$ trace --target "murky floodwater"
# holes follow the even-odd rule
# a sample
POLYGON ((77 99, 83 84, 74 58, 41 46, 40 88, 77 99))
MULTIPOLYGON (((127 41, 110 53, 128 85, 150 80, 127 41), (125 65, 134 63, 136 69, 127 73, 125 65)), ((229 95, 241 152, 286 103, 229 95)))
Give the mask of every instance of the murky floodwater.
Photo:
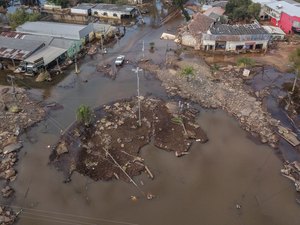
MULTIPOLYGON (((87 178, 75 173, 70 183, 63 183, 63 174, 48 164, 51 149, 46 146, 55 144, 60 134, 75 118, 75 111, 80 104, 86 104, 93 107, 115 100, 136 95, 136 76, 132 71, 133 66, 129 63, 120 69, 116 81, 111 81, 95 71, 95 65, 102 61, 110 61, 121 52, 126 53, 126 57, 133 60, 141 56, 142 38, 147 44, 155 38, 156 53, 154 59, 159 64, 164 57, 167 42, 157 39, 164 29, 174 29, 175 25, 171 23, 166 27, 153 30, 149 28, 137 27, 129 29, 128 34, 105 56, 97 55, 92 58, 87 57, 80 66, 81 73, 76 76, 73 72, 57 86, 45 93, 47 102, 56 101, 63 105, 64 109, 51 112, 48 119, 32 129, 22 137, 25 146, 20 153, 20 160, 17 166, 18 176, 13 185, 16 191, 15 198, 12 203, 16 208, 23 208, 18 225, 46 225, 61 224, 84 225, 98 224, 105 225, 117 224, 164 225, 200 224, 211 225, 221 224, 252 225, 298 225, 300 220, 299 206, 295 201, 295 192, 292 184, 280 175, 281 163, 272 150, 265 145, 259 145, 247 138, 247 133, 242 130, 235 121, 221 111, 201 111, 198 121, 211 139, 206 145, 196 143, 192 146, 191 154, 178 159, 171 153, 160 150, 150 145, 142 149, 142 154, 155 176, 155 180, 149 180, 145 175, 135 178, 137 183, 143 182, 142 190, 156 195, 155 200, 147 201, 134 186, 120 181, 104 182, 94 182, 87 178), (134 202, 129 199, 132 194, 141 198, 134 202), (236 204, 241 204, 241 209, 236 209, 236 204)), ((147 73, 140 76, 141 94, 151 93, 155 96, 167 98, 158 81, 147 73)), ((146 51, 147 57, 153 57, 152 53, 146 51)), ((39 94, 33 91, 33 95, 39 94)))
POLYGON ((191 150, 191 154, 181 158, 177 158, 171 153, 160 150, 152 146, 147 146, 142 151, 142 155, 156 177, 153 181, 144 176, 134 179, 139 183, 143 181, 142 191, 154 193, 157 197, 151 201, 145 200, 133 185, 117 181, 111 182, 94 182, 89 179, 77 174, 72 177, 72 183, 64 184, 62 175, 53 168, 47 165, 48 161, 49 151, 46 146, 55 142, 58 134, 54 126, 50 125, 48 133, 43 133, 43 126, 35 127, 28 136, 40 140, 32 144, 26 141, 18 168, 19 173, 17 181, 14 183, 17 193, 14 205, 25 208, 18 224, 27 225, 35 224, 48 225, 63 222, 70 224, 117 224, 111 221, 96 221, 96 218, 140 224, 205 224, 209 225, 222 224, 234 224, 279 225, 283 224, 298 225, 300 220, 299 207, 295 201, 295 194, 291 183, 279 174, 281 163, 272 149, 264 145, 258 145, 247 138, 247 134, 239 128, 238 124, 222 112, 202 111, 198 121, 211 139, 207 144, 194 144, 191 150), (138 201, 133 202, 129 199, 132 194, 141 197, 138 201), (240 210, 236 210, 236 204, 243 205, 240 210), (93 218, 89 219, 77 216, 93 218))
MULTIPOLYGON (((286 91, 283 90, 283 84, 287 82, 293 82, 295 74, 289 73, 283 73, 271 67, 267 66, 262 68, 262 70, 252 79, 247 82, 253 89, 255 91, 260 91, 266 88, 268 88, 270 94, 264 98, 264 102, 269 113, 270 112, 273 118, 280 120, 282 125, 291 129, 300 137, 300 132, 299 127, 295 126, 295 124, 291 121, 286 112, 283 108, 279 106, 279 97, 282 96, 282 97, 287 95, 286 91)), ((285 159, 289 161, 296 161, 294 160, 300 161, 300 156, 298 152, 287 142, 283 139, 281 139, 279 145, 285 159)), ((298 121, 300 118, 300 116, 298 116, 298 121)))

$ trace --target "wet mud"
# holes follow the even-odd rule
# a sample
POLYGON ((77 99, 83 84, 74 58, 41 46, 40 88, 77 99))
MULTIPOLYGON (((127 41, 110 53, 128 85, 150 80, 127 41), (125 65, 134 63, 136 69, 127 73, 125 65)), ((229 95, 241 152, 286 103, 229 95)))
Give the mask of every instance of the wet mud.
POLYGON ((95 120, 91 125, 86 126, 78 122, 62 137, 59 143, 55 148, 51 157, 52 163, 65 171, 68 177, 75 171, 88 176, 94 180, 101 180, 120 179, 130 182, 129 177, 137 176, 143 171, 152 178, 154 176, 145 164, 144 159, 139 156, 140 149, 152 141, 155 146, 161 149, 174 152, 177 157, 187 154, 194 141, 203 143, 208 141, 206 134, 195 121, 198 111, 187 103, 186 104, 180 103, 180 107, 176 102, 165 102, 156 98, 140 96, 141 114, 141 120, 139 120, 138 111, 138 100, 135 98, 114 103, 109 105, 105 105, 95 111, 95 120))

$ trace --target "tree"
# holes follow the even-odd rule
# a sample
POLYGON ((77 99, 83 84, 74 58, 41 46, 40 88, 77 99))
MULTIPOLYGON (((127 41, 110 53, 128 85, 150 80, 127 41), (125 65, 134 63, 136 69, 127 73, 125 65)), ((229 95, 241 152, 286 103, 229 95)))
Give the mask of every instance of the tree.
POLYGON ((258 18, 260 13, 261 7, 259 3, 252 3, 252 1, 250 0, 229 0, 229 1, 226 6, 225 11, 225 12, 231 20, 243 20, 247 19, 258 18))
POLYGON ((261 5, 258 3, 253 3, 249 5, 247 11, 250 16, 254 18, 259 19, 259 15, 261 10, 261 5))
POLYGON ((300 76, 300 48, 298 48, 292 52, 289 57, 289 59, 292 63, 293 69, 295 72, 295 77, 293 85, 292 90, 291 89, 292 95, 294 93, 296 84, 297 82, 297 80, 300 76))
POLYGON ((191 66, 185 66, 181 71, 181 75, 185 77, 186 77, 187 81, 190 81, 192 77, 193 79, 195 76, 195 69, 191 66))
POLYGON ((182 13, 185 17, 188 22, 190 19, 191 19, 188 13, 184 8, 184 4, 188 1, 186 0, 173 0, 173 2, 177 8, 178 7, 182 12, 182 13))
POLYGON ((67 0, 47 0, 48 2, 58 6, 61 6, 63 8, 67 7, 69 3, 69 1, 67 0))
POLYGON ((25 9, 19 8, 13 13, 9 13, 8 16, 11 27, 14 29, 18 26, 21 25, 27 21, 36 21, 40 19, 41 14, 39 13, 34 12, 32 13, 26 12, 25 9))
POLYGON ((77 109, 76 116, 78 121, 84 123, 85 126, 89 126, 92 120, 92 112, 89 106, 83 105, 82 105, 77 109))

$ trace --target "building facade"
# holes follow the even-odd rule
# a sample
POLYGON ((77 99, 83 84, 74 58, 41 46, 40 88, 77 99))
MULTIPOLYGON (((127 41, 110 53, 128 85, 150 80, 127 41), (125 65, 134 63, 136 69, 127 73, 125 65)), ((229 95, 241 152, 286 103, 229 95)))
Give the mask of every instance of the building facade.
POLYGON ((216 51, 235 52, 258 51, 265 51, 268 47, 268 43, 270 39, 271 35, 257 23, 252 23, 254 24, 237 25, 217 24, 211 27, 207 33, 202 34, 202 41, 201 46, 203 50, 208 51, 216 51))
POLYGON ((135 7, 126 5, 106 4, 96 4, 91 10, 93 16, 102 18, 115 19, 133 18, 136 17, 138 15, 138 11, 135 7))
POLYGON ((300 4, 292 4, 285 1, 273 1, 273 2, 265 4, 265 12, 271 19, 271 23, 272 25, 280 27, 284 32, 288 34, 296 32, 296 33, 300 33, 300 4))

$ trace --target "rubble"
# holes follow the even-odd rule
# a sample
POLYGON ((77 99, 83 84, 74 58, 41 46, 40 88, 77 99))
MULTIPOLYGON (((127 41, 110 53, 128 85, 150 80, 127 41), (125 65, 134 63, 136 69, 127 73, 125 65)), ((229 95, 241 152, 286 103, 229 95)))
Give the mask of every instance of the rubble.
POLYGON ((14 223, 16 219, 16 214, 11 210, 5 207, 0 206, 0 224, 3 225, 10 225, 14 223))
POLYGON ((281 174, 294 182, 296 191, 299 192, 300 192, 300 163, 296 161, 290 163, 287 161, 283 164, 283 168, 281 170, 281 174))
POLYGON ((169 151, 173 151, 181 155, 187 154, 187 153, 195 139, 203 143, 209 139, 199 125, 195 123, 195 119, 198 112, 188 104, 173 102, 165 102, 159 99, 140 97, 141 111, 141 126, 139 126, 138 109, 138 103, 136 98, 131 99, 118 102, 109 105, 105 105, 100 109, 95 111, 96 117, 95 121, 92 126, 86 127, 79 123, 74 125, 61 139, 59 143, 55 148, 51 157, 52 163, 61 169, 62 164, 67 173, 67 177, 71 175, 68 162, 75 162, 75 170, 80 173, 86 175, 95 180, 99 180, 121 179, 133 183, 131 177, 138 175, 142 172, 146 173, 151 179, 154 179, 154 175, 139 154, 140 149, 149 143, 153 138, 153 144, 159 148, 169 151), (68 153, 63 150, 61 149, 68 149, 68 153), (59 154, 62 152, 66 154, 59 154))
POLYGON ((169 55, 166 61, 167 68, 162 68, 149 62, 140 63, 140 67, 151 72, 156 74, 171 97, 177 95, 198 103, 205 108, 219 108, 224 110, 236 118, 244 129, 260 139, 264 143, 268 143, 271 147, 276 147, 279 139, 278 135, 274 130, 274 126, 279 125, 273 122, 274 120, 268 112, 264 109, 260 100, 256 98, 254 93, 244 88, 242 71, 238 70, 237 67, 233 66, 222 68, 218 71, 212 73, 211 70, 203 60, 199 59, 197 63, 193 62, 189 63, 178 60, 174 55, 169 55), (180 69, 187 65, 192 66, 195 70, 195 76, 190 82, 180 75, 180 69))
MULTIPOLYGON (((43 107, 39 106, 35 101, 31 100, 28 94, 24 89, 16 88, 15 89, 4 87, 0 87, 0 117, 1 121, 6 121, 0 123, 0 180, 6 180, 6 186, 0 190, 2 197, 7 198, 11 197, 14 191, 8 184, 16 179, 17 172, 14 168, 14 166, 17 161, 17 152, 24 146, 18 139, 19 135, 23 133, 24 130, 32 126, 43 119, 45 114, 43 107)), ((8 225, 13 223, 17 215, 7 208, 0 207, 0 225, 8 225)))

